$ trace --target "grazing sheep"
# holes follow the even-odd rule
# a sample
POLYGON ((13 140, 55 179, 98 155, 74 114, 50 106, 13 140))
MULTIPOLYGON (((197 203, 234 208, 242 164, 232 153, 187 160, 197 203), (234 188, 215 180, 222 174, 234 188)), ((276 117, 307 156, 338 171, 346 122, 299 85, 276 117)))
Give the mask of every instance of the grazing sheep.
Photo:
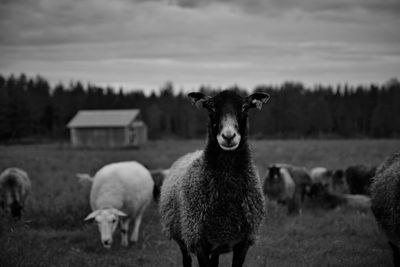
POLYGON ((300 200, 295 193, 296 186, 293 180, 286 168, 280 168, 276 166, 270 166, 268 169, 264 180, 263 189, 264 194, 268 197, 269 200, 274 200, 281 204, 288 204, 288 214, 299 213, 300 200))
POLYGON ((190 267, 192 262, 190 253, 196 254, 200 267, 213 266, 218 266, 220 254, 233 251, 232 266, 242 266, 249 247, 254 243, 259 226, 265 213, 264 201, 260 181, 252 161, 247 141, 247 120, 249 107, 260 107, 270 98, 266 93, 257 93, 244 98, 232 91, 223 91, 212 98, 200 93, 189 93, 189 97, 196 106, 206 108, 209 113, 208 138, 207 144, 204 150, 188 154, 180 158, 172 165, 161 189, 160 205, 161 221, 166 234, 177 242, 183 255, 183 267, 190 267))
POLYGON ((153 197, 156 202, 158 202, 160 197, 161 189, 163 182, 167 176, 169 172, 169 170, 167 169, 159 169, 157 170, 151 170, 150 172, 152 176, 154 182, 153 197))
MULTIPOLYGON (((133 220, 134 224, 134 228, 130 240, 134 242, 138 241, 139 229, 144 211, 151 202, 154 183, 149 171, 139 163, 134 161, 122 162, 110 164, 103 167, 95 174, 90 194, 90 204, 93 212, 88 215, 85 220, 95 219, 98 225, 101 236, 101 240, 104 247, 110 249, 113 239, 113 235, 118 225, 120 221, 121 235, 121 244, 128 247, 128 233, 130 221, 133 220)), ((87 175, 86 179, 91 179, 87 175)))
POLYGON ((23 211, 26 199, 29 194, 31 190, 31 183, 29 177, 27 173, 21 169, 17 168, 8 168, 2 172, 0 176, 0 205, 6 212, 11 213, 12 217, 20 220, 23 211))
POLYGON ((385 160, 378 168, 371 184, 371 190, 372 204, 371 208, 379 225, 388 238, 388 241, 393 253, 393 261, 395 266, 400 266, 400 208, 400 153, 396 153, 385 160))
POLYGON ((281 203, 288 204, 288 214, 297 214, 301 212, 301 204, 304 200, 305 195, 309 194, 311 187, 311 178, 307 169, 303 167, 299 167, 288 164, 277 163, 270 166, 264 181, 264 192, 270 199, 274 199, 281 203), (277 195, 282 195, 277 198, 276 193, 282 191, 277 195), (286 199, 282 199, 283 195, 286 199))
POLYGON ((354 165, 356 166, 351 166, 346 169, 345 173, 346 181, 349 187, 350 194, 360 194, 369 195, 369 187, 372 181, 373 176, 375 175, 376 167, 370 167, 363 165, 354 165))

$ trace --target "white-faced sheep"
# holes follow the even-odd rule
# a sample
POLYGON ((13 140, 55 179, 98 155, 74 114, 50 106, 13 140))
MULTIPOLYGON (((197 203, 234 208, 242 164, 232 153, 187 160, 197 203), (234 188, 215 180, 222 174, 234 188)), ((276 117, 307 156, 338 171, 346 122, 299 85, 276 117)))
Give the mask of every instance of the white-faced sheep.
POLYGON ((101 236, 102 245, 106 248, 110 248, 113 240, 113 235, 118 225, 120 221, 121 235, 121 244, 128 247, 128 233, 130 221, 133 220, 134 226, 130 240, 136 242, 139 236, 139 229, 144 211, 151 202, 154 183, 149 171, 139 163, 134 161, 129 162, 122 162, 110 164, 103 167, 95 174, 90 194, 90 204, 93 212, 88 215, 85 220, 95 219, 98 225, 101 236))
POLYGON ((7 212, 11 213, 12 216, 17 219, 21 219, 22 212, 24 209, 26 199, 29 194, 31 190, 31 183, 28 174, 24 171, 18 168, 8 168, 2 172, 0 176, 0 206, 7 212))
POLYGON ((397 153, 386 159, 378 168, 371 184, 372 210, 378 223, 386 235, 393 253, 394 266, 400 266, 400 208, 400 153, 397 153))
POLYGON ((254 243, 259 226, 265 213, 264 201, 260 181, 252 162, 247 140, 247 120, 249 108, 256 107, 260 108, 270 97, 264 93, 256 93, 245 98, 232 91, 223 91, 213 97, 209 97, 201 93, 189 93, 189 97, 196 106, 206 108, 209 114, 208 135, 208 140, 204 151, 199 151, 185 155, 178 160, 171 166, 169 174, 165 180, 161 190, 160 206, 161 220, 164 229, 168 236, 177 242, 183 255, 183 267, 190 267, 192 262, 190 253, 194 253, 197 257, 200 267, 211 266, 218 266, 220 254, 233 251, 232 266, 242 266, 249 247, 254 243))

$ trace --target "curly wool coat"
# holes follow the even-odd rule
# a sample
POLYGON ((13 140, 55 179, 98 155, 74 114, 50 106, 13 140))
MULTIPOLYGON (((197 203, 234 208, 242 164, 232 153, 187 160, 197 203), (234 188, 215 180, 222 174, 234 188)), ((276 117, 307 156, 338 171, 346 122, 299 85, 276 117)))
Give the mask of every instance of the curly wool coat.
POLYGON ((165 231, 169 237, 184 245, 190 252, 195 253, 204 244, 211 246, 211 252, 220 253, 229 252, 235 244, 244 241, 252 244, 256 240, 257 231, 265 213, 264 202, 260 180, 252 163, 247 164, 246 160, 240 164, 234 164, 242 159, 226 160, 222 157, 217 161, 218 167, 208 166, 204 151, 196 151, 180 158, 170 167, 170 172, 162 187, 160 203, 161 220, 165 231))
POLYGON ((372 204, 371 208, 375 216, 378 223, 386 234, 390 242, 394 244, 398 247, 400 247, 400 153, 397 153, 386 159, 378 168, 375 176, 370 187, 372 200, 372 204))

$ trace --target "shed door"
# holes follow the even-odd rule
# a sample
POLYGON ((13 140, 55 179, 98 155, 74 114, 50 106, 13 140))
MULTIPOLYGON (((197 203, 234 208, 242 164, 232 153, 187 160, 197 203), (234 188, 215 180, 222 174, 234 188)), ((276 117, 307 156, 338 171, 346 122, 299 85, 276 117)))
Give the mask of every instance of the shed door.
POLYGON ((129 134, 128 132, 129 140, 129 145, 137 145, 137 132, 135 128, 131 126, 130 128, 129 126, 129 134))

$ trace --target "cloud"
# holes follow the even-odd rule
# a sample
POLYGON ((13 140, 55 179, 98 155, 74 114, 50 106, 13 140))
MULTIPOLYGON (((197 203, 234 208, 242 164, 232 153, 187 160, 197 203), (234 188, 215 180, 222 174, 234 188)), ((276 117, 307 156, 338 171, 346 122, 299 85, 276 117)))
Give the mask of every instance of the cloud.
POLYGON ((397 27, 400 22, 400 16, 394 16, 399 10, 398 0, 357 0, 349 1, 305 0, 301 1, 283 0, 130 0, 20 0, 0 2, 0 30, 2 34, 0 41, 0 72, 10 73, 15 72, 41 73, 56 81, 60 80, 78 79, 106 84, 129 84, 133 87, 141 85, 154 88, 170 79, 182 85, 189 85, 205 83, 220 85, 242 83, 246 86, 269 81, 277 82, 287 79, 295 79, 317 82, 321 79, 333 81, 370 79, 384 76, 391 77, 400 69, 400 38, 397 27))

